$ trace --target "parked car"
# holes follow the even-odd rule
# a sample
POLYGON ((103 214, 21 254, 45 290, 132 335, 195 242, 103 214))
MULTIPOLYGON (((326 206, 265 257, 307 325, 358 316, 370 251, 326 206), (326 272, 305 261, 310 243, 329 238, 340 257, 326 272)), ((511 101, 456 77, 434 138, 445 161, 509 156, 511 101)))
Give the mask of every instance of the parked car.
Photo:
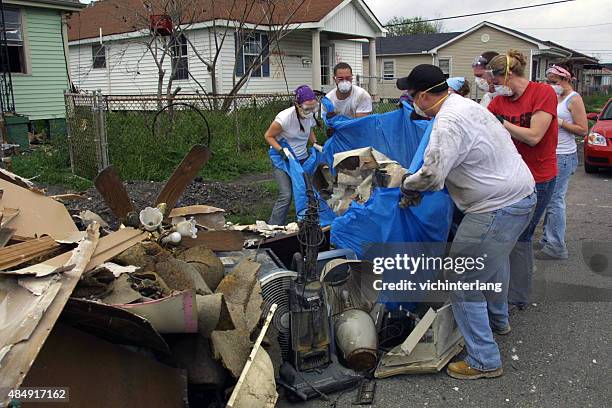
POLYGON ((601 168, 605 168, 612 169, 612 98, 610 98, 600 113, 589 113, 586 117, 590 120, 595 120, 596 122, 585 137, 584 142, 584 168, 587 173, 592 173, 596 172, 601 168))

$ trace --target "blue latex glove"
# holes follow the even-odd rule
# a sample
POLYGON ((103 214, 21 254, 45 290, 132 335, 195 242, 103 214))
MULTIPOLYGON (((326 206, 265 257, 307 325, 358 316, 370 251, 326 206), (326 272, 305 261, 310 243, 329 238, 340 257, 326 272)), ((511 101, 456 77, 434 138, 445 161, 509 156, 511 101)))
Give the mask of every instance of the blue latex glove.
POLYGON ((323 105, 326 112, 327 113, 334 113, 335 108, 332 101, 328 98, 325 95, 321 100, 322 105, 323 105))

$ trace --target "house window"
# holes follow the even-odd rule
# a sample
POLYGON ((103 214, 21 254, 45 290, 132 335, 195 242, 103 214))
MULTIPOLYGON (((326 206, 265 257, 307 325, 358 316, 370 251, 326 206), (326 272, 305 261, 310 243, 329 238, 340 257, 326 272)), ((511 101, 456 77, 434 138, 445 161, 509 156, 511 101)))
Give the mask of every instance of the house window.
POLYGON ((446 79, 450 77, 451 67, 451 59, 449 58, 439 58, 438 61, 438 65, 439 67, 442 71, 446 79))
POLYGON ((383 68, 382 72, 383 80, 393 80, 395 77, 395 62, 393 61, 383 61, 383 68))
POLYGON ((23 32, 21 11, 18 9, 5 8, 4 11, 6 39, 7 40, 8 64, 10 72, 15 73, 27 73, 27 68, 23 36, 23 32))
POLYGON ((267 48, 268 38, 266 34, 254 33, 246 37, 245 38, 242 49, 243 66, 245 71, 247 71, 251 65, 256 66, 251 72, 251 77, 256 77, 269 76, 269 72, 264 72, 263 68, 266 55, 265 49, 267 48))
POLYGON ((321 85, 330 85, 330 76, 331 78, 330 71, 330 50, 327 46, 325 47, 321 47, 320 51, 321 57, 321 85))
POLYGON ((92 47, 93 69, 106 69, 106 46, 99 44, 94 44, 92 47))
POLYGON ((536 82, 539 76, 539 60, 535 59, 533 59, 532 64, 531 81, 532 81, 536 82))
POLYGON ((177 39, 173 39, 171 45, 172 59, 172 63, 174 71, 172 78, 174 80, 185 80, 189 78, 188 59, 188 51, 187 40, 185 36, 181 34, 181 36, 177 39))

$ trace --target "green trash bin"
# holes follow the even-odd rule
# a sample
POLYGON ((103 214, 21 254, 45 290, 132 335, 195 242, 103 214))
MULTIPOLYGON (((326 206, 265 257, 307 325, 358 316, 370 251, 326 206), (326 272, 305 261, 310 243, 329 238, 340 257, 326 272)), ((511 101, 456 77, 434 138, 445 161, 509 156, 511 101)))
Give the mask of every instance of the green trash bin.
POLYGON ((19 115, 5 115, 5 121, 7 132, 7 142, 10 144, 18 144, 20 147, 20 149, 29 149, 29 139, 28 130, 29 119, 27 116, 19 115))

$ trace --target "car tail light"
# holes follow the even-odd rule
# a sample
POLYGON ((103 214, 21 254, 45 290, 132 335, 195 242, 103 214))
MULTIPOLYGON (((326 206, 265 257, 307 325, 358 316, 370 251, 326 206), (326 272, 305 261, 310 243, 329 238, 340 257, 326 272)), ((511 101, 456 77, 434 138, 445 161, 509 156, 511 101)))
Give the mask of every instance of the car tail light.
POLYGON ((597 133, 593 132, 588 135, 588 144, 600 146, 606 146, 607 144, 605 137, 597 133))

